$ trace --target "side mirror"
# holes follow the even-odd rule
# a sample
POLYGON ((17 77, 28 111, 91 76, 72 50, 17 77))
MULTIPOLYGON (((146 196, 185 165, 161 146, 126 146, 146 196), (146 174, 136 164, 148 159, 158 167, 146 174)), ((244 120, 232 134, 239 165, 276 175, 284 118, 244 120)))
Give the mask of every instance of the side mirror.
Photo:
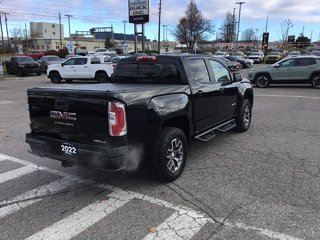
POLYGON ((64 63, 61 63, 62 68, 64 65, 64 63))
POLYGON ((281 66, 279 64, 275 64, 274 67, 277 68, 281 66))
POLYGON ((242 77, 241 73, 233 73, 233 78, 234 82, 238 82, 242 81, 243 78, 242 77))

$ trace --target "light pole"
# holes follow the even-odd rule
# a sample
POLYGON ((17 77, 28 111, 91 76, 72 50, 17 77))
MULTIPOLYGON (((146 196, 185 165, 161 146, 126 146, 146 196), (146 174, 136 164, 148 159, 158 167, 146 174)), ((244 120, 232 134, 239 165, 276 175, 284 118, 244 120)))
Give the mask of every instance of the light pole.
POLYGON ((123 20, 125 21, 121 21, 124 23, 124 44, 126 40, 126 22, 128 21, 123 20))
MULTIPOLYGON (((239 4, 239 9, 238 22, 237 37, 237 42, 236 46, 237 46, 239 38, 239 33, 240 23, 241 9, 242 4, 245 4, 245 2, 243 2, 239 1, 241 2, 236 2, 236 4, 239 4)), ((237 51, 237 48, 236 49, 237 51)))
POLYGON ((65 16, 69 17, 68 18, 69 34, 69 40, 71 43, 71 34, 70 21, 70 17, 74 17, 71 15, 66 14, 65 16))

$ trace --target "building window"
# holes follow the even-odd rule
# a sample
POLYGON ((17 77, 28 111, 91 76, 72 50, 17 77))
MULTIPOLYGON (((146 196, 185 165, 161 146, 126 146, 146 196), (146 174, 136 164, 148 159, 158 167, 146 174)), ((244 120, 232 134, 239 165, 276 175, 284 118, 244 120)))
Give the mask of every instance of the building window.
POLYGON ((44 46, 45 45, 42 45, 42 49, 45 49, 44 46))
POLYGON ((52 28, 55 28, 55 24, 52 24, 52 28))
POLYGON ((56 49, 59 50, 61 48, 58 46, 56 46, 56 49))
POLYGON ((44 32, 47 33, 47 30, 45 28, 44 32))
POLYGON ((40 48, 38 44, 37 46, 37 50, 41 49, 40 48))
POLYGON ((53 32, 53 35, 55 35, 55 32, 53 32))
POLYGON ((50 47, 49 45, 46 46, 47 48, 48 51, 50 47))

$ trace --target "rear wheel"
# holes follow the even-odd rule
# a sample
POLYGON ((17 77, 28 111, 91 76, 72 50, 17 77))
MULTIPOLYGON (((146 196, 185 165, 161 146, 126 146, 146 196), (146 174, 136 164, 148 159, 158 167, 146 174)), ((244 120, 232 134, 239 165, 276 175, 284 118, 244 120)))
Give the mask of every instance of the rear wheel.
POLYGON ((259 88, 265 88, 269 86, 270 82, 270 77, 268 75, 264 74, 257 76, 256 79, 256 86, 259 88))
POLYGON ((61 77, 59 73, 58 72, 54 72, 50 74, 50 79, 52 83, 57 83, 55 84, 61 83, 61 77))
POLYGON ((108 75, 104 72, 98 72, 96 75, 95 79, 99 82, 107 82, 108 80, 108 75))
POLYGON ((314 75, 311 80, 311 83, 312 87, 317 88, 315 89, 320 89, 320 75, 318 74, 316 75, 314 75))
POLYGON ((40 71, 36 73, 38 77, 39 76, 41 75, 41 71, 40 71))
POLYGON ((248 130, 250 126, 251 122, 252 111, 252 107, 251 103, 248 99, 244 99, 240 109, 239 114, 235 120, 236 121, 236 125, 235 130, 239 132, 244 132, 248 130))
POLYGON ((159 180, 166 182, 171 182, 177 179, 181 174, 183 170, 186 163, 187 155, 187 141, 185 135, 182 130, 172 127, 165 127, 162 131, 158 140, 156 144, 156 150, 153 157, 153 168, 155 173, 159 180))

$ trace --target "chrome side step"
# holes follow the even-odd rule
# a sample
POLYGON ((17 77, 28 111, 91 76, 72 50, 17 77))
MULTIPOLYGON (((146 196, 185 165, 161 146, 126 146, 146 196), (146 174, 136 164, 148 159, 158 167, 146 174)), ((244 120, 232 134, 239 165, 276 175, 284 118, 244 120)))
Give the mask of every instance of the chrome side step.
POLYGON ((205 142, 209 141, 210 140, 215 137, 215 135, 214 131, 217 130, 221 132, 226 132, 235 127, 236 125, 234 121, 234 119, 232 119, 220 125, 206 131, 200 134, 195 136, 195 139, 205 142))
POLYGON ((218 131, 222 132, 226 132, 230 130, 235 127, 236 127, 236 126, 235 122, 231 122, 229 123, 224 125, 217 129, 218 131))

